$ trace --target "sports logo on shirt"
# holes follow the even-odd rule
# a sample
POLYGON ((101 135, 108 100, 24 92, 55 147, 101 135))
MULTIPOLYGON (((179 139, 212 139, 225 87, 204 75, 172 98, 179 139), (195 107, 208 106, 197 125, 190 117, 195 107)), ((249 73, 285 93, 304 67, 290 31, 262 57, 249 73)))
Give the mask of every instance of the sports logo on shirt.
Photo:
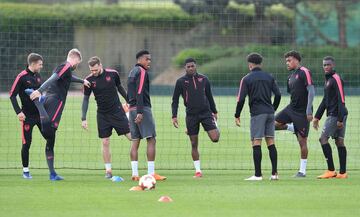
POLYGON ((198 82, 202 82, 203 80, 203 78, 198 78, 198 82))
POLYGON ((31 130, 30 129, 30 125, 29 124, 25 124, 24 126, 24 130, 27 131, 31 130))
POLYGON ((39 78, 37 78, 37 82, 40 83, 41 81, 41 79, 39 78))
POLYGON ((93 81, 92 84, 93 88, 96 88, 96 81, 93 81))
POLYGON ((299 77, 298 73, 297 75, 296 73, 295 79, 298 79, 299 77))
POLYGON ((106 76, 106 81, 109 82, 111 81, 111 77, 110 76, 106 76))

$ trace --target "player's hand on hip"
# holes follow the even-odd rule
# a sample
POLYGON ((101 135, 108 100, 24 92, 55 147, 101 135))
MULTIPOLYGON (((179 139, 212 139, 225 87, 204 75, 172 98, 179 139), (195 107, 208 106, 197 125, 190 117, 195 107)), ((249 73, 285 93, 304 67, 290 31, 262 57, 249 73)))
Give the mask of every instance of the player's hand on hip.
POLYGON ((338 129, 342 129, 344 125, 343 126, 343 122, 337 121, 337 125, 338 129))
POLYGON ((318 130, 319 126, 319 119, 315 118, 314 118, 313 123, 313 128, 316 130, 318 130))
POLYGON ((25 121, 26 117, 24 113, 22 112, 21 112, 17 115, 19 120, 20 121, 25 121))
POLYGON ((87 120, 83 120, 85 121, 82 121, 82 128, 86 130, 88 130, 88 125, 87 120))
POLYGON ((137 114, 136 119, 135 117, 135 122, 136 124, 140 124, 143 118, 143 114, 139 114, 141 113, 137 114))
POLYGON ((313 115, 307 115, 307 119, 310 123, 313 119, 313 115))
POLYGON ((173 119, 172 117, 172 122, 174 127, 177 128, 179 127, 177 118, 175 116, 173 119))
POLYGON ((91 84, 88 80, 84 79, 84 83, 83 81, 84 86, 88 87, 89 89, 91 86, 91 84))
POLYGON ((235 123, 239 128, 240 126, 240 118, 235 118, 235 123))
POLYGON ((40 97, 41 95, 41 93, 37 90, 36 90, 30 95, 30 99, 32 100, 36 100, 35 99, 40 97))
POLYGON ((213 113, 213 116, 217 122, 218 119, 218 117, 217 113, 213 113))

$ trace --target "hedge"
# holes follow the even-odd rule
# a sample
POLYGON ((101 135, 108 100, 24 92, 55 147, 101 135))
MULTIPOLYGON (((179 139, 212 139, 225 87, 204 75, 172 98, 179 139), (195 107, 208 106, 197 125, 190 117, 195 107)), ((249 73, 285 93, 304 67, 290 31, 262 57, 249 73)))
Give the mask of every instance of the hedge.
POLYGON ((297 49, 303 57, 302 64, 310 69, 312 73, 315 85, 323 86, 324 80, 322 65, 322 58, 329 55, 334 56, 336 60, 336 70, 342 75, 345 80, 346 86, 356 87, 360 86, 360 66, 358 60, 360 53, 359 47, 345 49, 331 46, 305 47, 299 47, 295 48, 289 45, 276 46, 272 45, 251 45, 253 44, 242 47, 236 47, 226 48, 217 46, 202 48, 196 48, 186 49, 178 53, 174 58, 173 65, 179 67, 186 57, 192 56, 198 61, 199 71, 207 75, 215 86, 231 86, 238 85, 240 79, 249 72, 246 60, 246 56, 252 52, 257 52, 263 55, 264 59, 263 65, 263 69, 271 73, 277 78, 278 82, 281 86, 286 86, 286 82, 288 74, 283 56, 285 52, 293 49, 297 49))
POLYGON ((60 21, 66 23, 73 23, 79 25, 83 24, 86 25, 110 25, 128 23, 160 26, 164 24, 179 26, 183 27, 192 26, 209 18, 210 17, 202 15, 196 16, 190 16, 179 8, 175 7, 168 8, 164 8, 160 6, 156 7, 135 7, 118 5, 90 4, 54 4, 52 5, 31 3, 33 4, 21 3, 0 3, 0 16, 1 24, 3 25, 7 23, 9 25, 20 24, 29 20, 53 21, 54 20, 60 21))

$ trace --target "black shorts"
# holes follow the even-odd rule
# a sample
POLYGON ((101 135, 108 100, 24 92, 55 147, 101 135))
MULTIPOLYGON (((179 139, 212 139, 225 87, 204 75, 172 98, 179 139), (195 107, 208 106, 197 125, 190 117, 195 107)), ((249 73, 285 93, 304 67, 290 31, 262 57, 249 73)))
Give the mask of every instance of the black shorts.
POLYGON ((205 131, 209 131, 212 130, 217 129, 217 126, 216 121, 211 112, 209 112, 205 113, 196 115, 191 115, 187 114, 186 117, 186 122, 187 132, 189 136, 196 135, 200 134, 199 133, 199 131, 200 123, 201 123, 205 131))
POLYGON ((48 97, 47 97, 44 103, 44 107, 47 112, 48 115, 51 122, 51 126, 56 129, 58 128, 61 118, 63 110, 65 105, 65 101, 59 99, 55 97, 50 96, 48 97))
POLYGON ((129 126, 129 122, 126 115, 123 111, 117 111, 119 112, 111 113, 113 112, 105 113, 97 112, 97 116, 98 134, 99 138, 106 138, 111 136, 112 135, 112 131, 114 128, 118 135, 124 135, 130 132, 129 126))
POLYGON ((277 122, 285 124, 288 123, 293 123, 294 125, 295 134, 300 136, 303 137, 308 137, 310 124, 305 113, 300 113, 295 111, 288 106, 285 108, 276 115, 275 120, 277 122))
POLYGON ((21 128, 22 144, 26 144, 30 145, 32 141, 32 135, 33 127, 36 125, 41 132, 41 127, 40 118, 39 116, 33 117, 26 116, 25 120, 21 122, 21 128))

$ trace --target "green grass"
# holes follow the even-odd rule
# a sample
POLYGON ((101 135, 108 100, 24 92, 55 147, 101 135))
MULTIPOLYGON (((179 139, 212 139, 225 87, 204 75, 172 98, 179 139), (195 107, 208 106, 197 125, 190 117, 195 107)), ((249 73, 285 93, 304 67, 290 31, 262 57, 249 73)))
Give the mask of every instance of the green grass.
POLYGON ((360 198, 360 172, 352 172, 349 180, 317 180, 313 177, 319 174, 311 171, 306 179, 298 180, 291 178, 292 172, 282 172, 280 181, 272 182, 266 180, 256 183, 242 182, 243 178, 250 174, 250 171, 206 171, 204 179, 198 180, 192 179, 192 171, 161 171, 169 177, 167 181, 158 183, 155 190, 147 192, 131 192, 127 189, 136 184, 130 180, 129 171, 115 171, 127 180, 122 183, 114 183, 104 179, 102 171, 59 170, 66 180, 61 182, 53 183, 47 180, 47 173, 43 170, 33 170, 34 180, 23 180, 19 175, 19 171, 11 170, 0 170, 0 211, 8 216, 34 216, 38 217, 47 216, 82 216, 86 217, 99 216, 173 216, 270 216, 356 216, 359 209, 358 202, 360 198), (161 203, 156 201, 163 195, 167 195, 174 199, 173 203, 161 203))
MULTIPOLYGON (((20 149, 21 145, 19 124, 8 100, 0 97, 0 211, 7 216, 120 216, 340 216, 356 216, 359 209, 358 202, 360 198, 359 143, 359 127, 360 121, 358 104, 360 98, 356 96, 347 96, 347 106, 350 112, 347 125, 346 144, 348 148, 348 167, 350 176, 349 180, 315 180, 326 166, 317 139, 320 133, 310 129, 309 150, 308 178, 301 180, 290 178, 297 170, 299 158, 299 149, 294 136, 287 132, 276 132, 279 157, 279 171, 281 180, 277 182, 264 181, 257 183, 249 183, 242 180, 253 173, 253 168, 249 138, 249 118, 247 106, 242 114, 242 124, 240 128, 234 126, 233 114, 235 107, 235 97, 215 96, 219 112, 219 125, 221 129, 221 141, 213 145, 202 130, 200 136, 200 148, 202 164, 205 176, 200 180, 192 180, 193 174, 189 140, 184 133, 184 108, 180 105, 180 130, 173 129, 170 119, 170 96, 154 96, 152 99, 157 127, 157 155, 156 166, 159 173, 168 177, 167 181, 158 183, 156 190, 149 192, 131 192, 127 191, 136 183, 130 181, 129 144, 124 138, 113 136, 111 142, 113 160, 114 174, 124 177, 126 181, 122 183, 114 183, 104 179, 104 175, 100 141, 97 137, 94 100, 92 98, 88 116, 91 131, 85 132, 80 127, 80 97, 69 97, 59 129, 55 149, 58 172, 65 177, 66 181, 54 183, 49 182, 44 155, 44 141, 40 138, 38 130, 34 130, 34 138, 31 150, 30 165, 34 180, 22 180, 21 173, 20 149), (169 195, 175 201, 170 204, 163 204, 156 201, 163 195, 169 195)), ((263 172, 266 179, 269 175, 270 164, 268 158, 267 150, 263 145, 263 172)), ((146 169, 145 147, 142 143, 140 151, 140 168, 146 169)), ((336 168, 338 168, 337 151, 332 143, 336 168)), ((284 96, 280 109, 288 103, 288 96, 284 96)), ((318 96, 314 104, 315 109, 319 104, 318 96)))

